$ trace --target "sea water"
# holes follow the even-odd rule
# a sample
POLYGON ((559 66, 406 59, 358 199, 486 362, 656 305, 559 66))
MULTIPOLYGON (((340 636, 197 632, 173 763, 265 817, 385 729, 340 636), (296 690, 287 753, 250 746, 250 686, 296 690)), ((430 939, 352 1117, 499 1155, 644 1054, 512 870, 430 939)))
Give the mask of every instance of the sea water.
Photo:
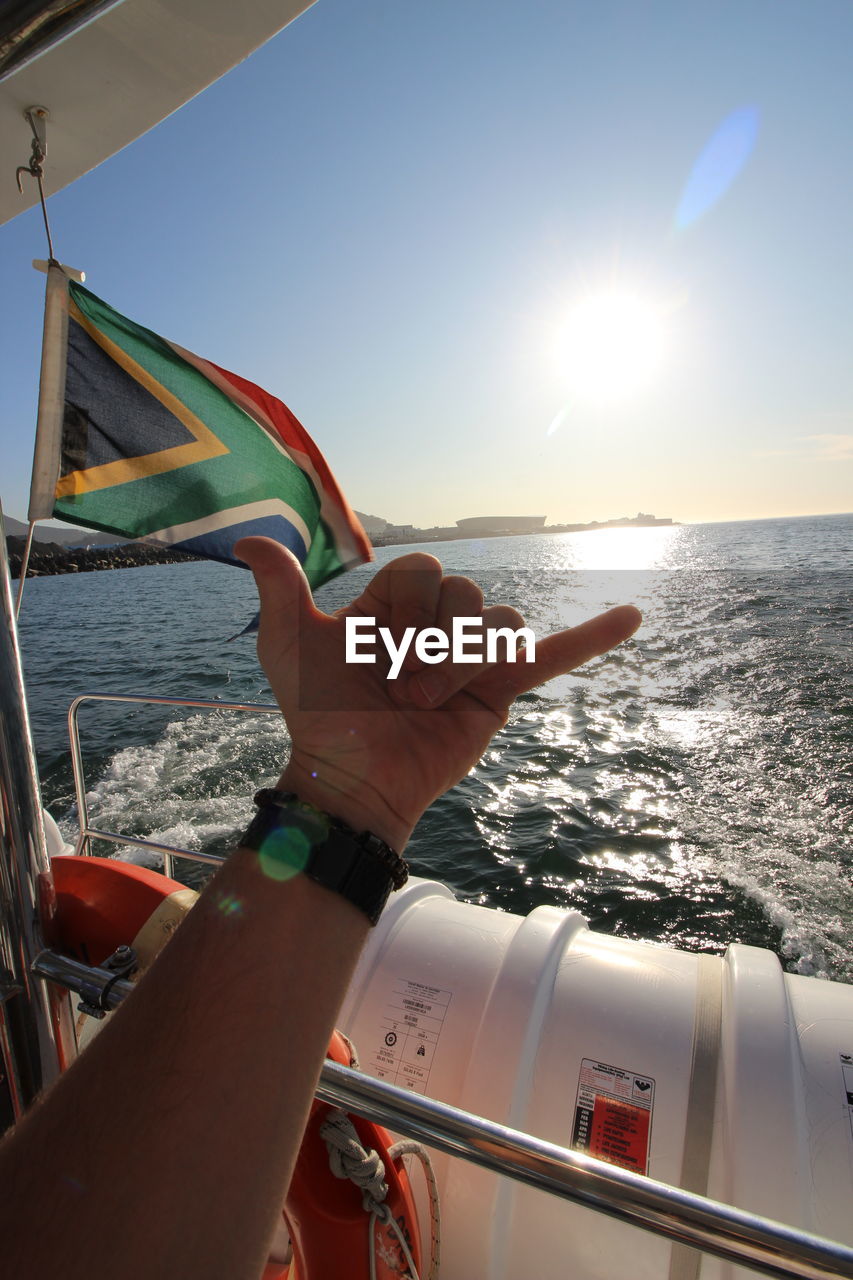
MULTIPOLYGON (((506 600, 522 611, 538 637, 618 602, 635 602, 646 618, 635 638, 605 657, 520 699, 479 765, 424 815, 408 850, 415 872, 445 881, 463 899, 521 913, 543 903, 577 908, 597 930, 717 953, 734 940, 773 948, 791 971, 853 982, 853 516, 821 517, 468 540, 425 545, 451 571, 475 576, 491 601, 506 600)), ((39 579, 27 582, 21 628, 31 712, 46 804, 70 836, 77 822, 64 717, 71 697, 88 691, 271 702, 251 638, 228 642, 257 606, 250 574, 211 563, 190 563, 39 579)), ((90 816, 94 826, 224 854, 247 823, 253 789, 276 778, 288 738, 278 717, 99 704, 80 712, 90 816)), ((318 603, 331 610, 360 593, 374 566, 346 575, 318 592, 318 603)), ((381 549, 380 564, 414 548, 381 549)), ((204 872, 191 866, 186 878, 196 884, 204 872)))

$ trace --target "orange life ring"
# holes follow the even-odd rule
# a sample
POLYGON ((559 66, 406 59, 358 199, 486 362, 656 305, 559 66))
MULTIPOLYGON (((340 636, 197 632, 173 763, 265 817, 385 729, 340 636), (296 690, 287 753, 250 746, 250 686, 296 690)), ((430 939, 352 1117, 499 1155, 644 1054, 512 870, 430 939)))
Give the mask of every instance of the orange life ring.
MULTIPOLYGON (((393 1141, 386 1130, 358 1117, 350 1117, 361 1145, 368 1152, 375 1149, 383 1163, 387 1192, 384 1201, 397 1229, 364 1209, 360 1188, 332 1173, 329 1153, 320 1131, 334 1108, 314 1100, 283 1211, 284 1222, 292 1247, 291 1262, 269 1261, 262 1280, 327 1280, 340 1276, 352 1280, 369 1277, 370 1236, 372 1232, 375 1280, 399 1280, 411 1274, 397 1235, 401 1234, 420 1273, 421 1246, 414 1198, 406 1170, 388 1154, 393 1141)), ((135 946, 143 969, 198 896, 175 881, 149 869, 111 859, 58 854, 52 861, 52 876, 43 878, 40 897, 43 934, 48 945, 91 965, 100 965, 122 944, 135 946)), ((350 1050, 342 1034, 334 1032, 327 1056, 345 1066, 352 1065, 350 1050)))
MULTIPOLYGON (((58 854, 51 859, 51 872, 39 876, 38 897, 42 933, 47 945, 82 962, 98 967, 121 945, 133 946, 141 973, 146 969, 190 909, 198 895, 175 881, 147 868, 110 859, 58 854)), ((68 1016, 67 995, 49 983, 49 1003, 58 1046, 65 1045, 64 1027, 68 1016)), ((76 1021, 77 1052, 81 1051, 102 1024, 83 1014, 76 1021)), ((67 1069, 71 1060, 60 1049, 60 1069, 67 1069)))
POLYGON ((149 868, 114 860, 87 856, 57 855, 51 861, 51 876, 43 878, 40 895, 42 931, 48 945, 87 964, 99 966, 121 945, 133 946, 144 969, 196 899, 197 893, 149 868), (160 929, 152 928, 159 921, 160 929))
MULTIPOLYGON (((398 1239, 398 1230, 404 1238, 419 1274, 421 1267, 421 1246, 415 1202, 406 1170, 388 1154, 393 1140, 386 1130, 357 1116, 349 1116, 364 1150, 377 1152, 385 1167, 384 1177, 388 1190, 384 1201, 398 1229, 371 1216, 363 1207, 361 1191, 350 1181, 332 1174, 328 1149, 319 1131, 334 1108, 315 1100, 312 1107, 284 1207, 284 1217, 294 1255, 289 1267, 268 1263, 262 1280, 329 1280, 333 1277, 360 1280, 369 1276, 370 1233, 373 1233, 375 1280, 398 1280, 411 1275, 398 1239)), ((350 1050, 343 1036, 335 1031, 326 1056, 343 1065, 352 1065, 350 1050)))

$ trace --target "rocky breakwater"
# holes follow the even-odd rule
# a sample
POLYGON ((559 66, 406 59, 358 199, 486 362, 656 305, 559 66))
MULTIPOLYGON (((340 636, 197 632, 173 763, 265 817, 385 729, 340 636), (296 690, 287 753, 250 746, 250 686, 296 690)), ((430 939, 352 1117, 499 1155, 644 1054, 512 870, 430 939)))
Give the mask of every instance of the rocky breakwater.
MULTIPOLYGON (((134 567, 155 564, 171 564, 200 558, 167 547, 131 542, 111 547, 69 548, 56 543, 33 542, 27 574, 30 577, 134 567)), ((12 578, 19 577, 22 559, 25 548, 25 538, 10 535, 6 540, 12 578)))

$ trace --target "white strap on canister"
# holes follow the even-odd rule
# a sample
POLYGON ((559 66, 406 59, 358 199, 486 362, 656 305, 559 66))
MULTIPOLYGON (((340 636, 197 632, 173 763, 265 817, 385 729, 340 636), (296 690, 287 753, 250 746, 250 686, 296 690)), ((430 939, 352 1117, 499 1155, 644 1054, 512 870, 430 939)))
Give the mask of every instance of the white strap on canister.
MULTIPOLYGON (((723 961, 716 957, 701 955, 697 959, 697 984, 692 1057, 680 1185, 682 1189, 704 1196, 707 1192, 715 1109, 717 1078, 722 1026, 722 983, 723 961)), ((702 1256, 698 1250, 676 1242, 672 1248, 668 1280, 697 1280, 702 1256)))

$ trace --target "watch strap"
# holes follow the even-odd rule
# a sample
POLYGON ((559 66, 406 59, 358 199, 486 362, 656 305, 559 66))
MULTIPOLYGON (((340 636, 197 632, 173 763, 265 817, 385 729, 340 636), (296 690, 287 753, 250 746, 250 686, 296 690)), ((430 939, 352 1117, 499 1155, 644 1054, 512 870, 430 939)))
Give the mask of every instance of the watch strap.
POLYGON ((258 812, 241 840, 240 845, 257 850, 272 876, 282 873, 286 876, 300 871, 319 884, 343 896, 366 915, 372 924, 376 924, 392 889, 401 888, 408 876, 408 865, 390 846, 368 831, 358 833, 340 820, 305 803, 296 794, 263 788, 255 796, 258 812))

